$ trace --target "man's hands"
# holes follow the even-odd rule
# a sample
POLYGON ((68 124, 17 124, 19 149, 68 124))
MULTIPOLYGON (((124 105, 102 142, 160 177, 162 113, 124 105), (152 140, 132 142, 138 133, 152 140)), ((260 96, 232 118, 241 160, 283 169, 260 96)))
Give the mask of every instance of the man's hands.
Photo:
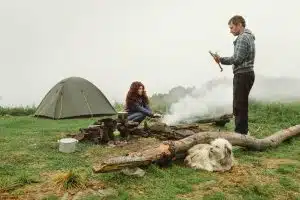
POLYGON ((222 73, 223 69, 223 67, 222 69, 220 62, 220 56, 216 53, 212 53, 210 50, 209 52, 214 59, 215 61, 219 66, 221 70, 222 73))
POLYGON ((219 65, 220 61, 220 56, 216 53, 212 53, 210 50, 209 52, 214 59, 216 63, 217 62, 219 65))
POLYGON ((214 55, 214 59, 219 65, 220 61, 220 56, 217 54, 214 55))

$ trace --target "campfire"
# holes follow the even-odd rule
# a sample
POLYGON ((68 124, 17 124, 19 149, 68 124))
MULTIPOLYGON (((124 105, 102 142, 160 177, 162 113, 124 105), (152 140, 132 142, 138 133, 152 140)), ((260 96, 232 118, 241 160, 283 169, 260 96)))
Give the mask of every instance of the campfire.
POLYGON ((127 120, 127 113, 122 112, 118 114, 117 119, 109 118, 100 119, 88 127, 79 129, 79 133, 77 134, 67 135, 74 138, 81 142, 86 141, 91 141, 95 144, 107 144, 111 143, 118 144, 125 142, 129 140, 133 137, 154 137, 160 140, 178 140, 192 135, 199 132, 208 131, 217 126, 225 126, 225 124, 229 122, 232 115, 224 115, 217 118, 203 119, 191 124, 186 124, 184 123, 176 125, 169 126, 158 119, 145 120, 142 124, 127 120))

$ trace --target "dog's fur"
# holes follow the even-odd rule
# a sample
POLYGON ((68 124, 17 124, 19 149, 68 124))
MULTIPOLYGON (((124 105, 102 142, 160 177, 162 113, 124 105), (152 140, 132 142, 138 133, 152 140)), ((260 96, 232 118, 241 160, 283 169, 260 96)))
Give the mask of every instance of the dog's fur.
POLYGON ((234 159, 232 151, 232 146, 228 140, 222 138, 218 138, 214 140, 209 144, 199 144, 194 146, 188 150, 188 154, 184 160, 187 166, 188 166, 195 169, 200 169, 210 171, 226 171, 231 169, 232 168, 234 159))

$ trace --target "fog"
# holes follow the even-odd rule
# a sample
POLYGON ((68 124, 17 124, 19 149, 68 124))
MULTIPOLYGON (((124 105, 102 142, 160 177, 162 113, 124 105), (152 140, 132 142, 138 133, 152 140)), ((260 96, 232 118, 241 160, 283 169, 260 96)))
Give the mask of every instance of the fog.
MULTIPOLYGON (((172 125, 183 122, 191 123, 204 118, 219 117, 223 115, 232 113, 233 89, 232 79, 227 78, 223 78, 213 79, 204 84, 199 88, 194 89, 191 94, 181 96, 183 97, 176 103, 172 104, 167 114, 164 116, 163 121, 167 124, 172 125)), ((249 100, 253 100, 266 103, 284 103, 296 101, 300 101, 300 94, 299 89, 300 83, 300 79, 282 77, 278 78, 272 77, 267 77, 259 75, 255 77, 255 83, 250 91, 249 100)))
MULTIPOLYGON (((245 16, 247 27, 255 33, 257 52, 255 66, 255 73, 269 77, 299 77, 300 60, 298 58, 300 47, 300 30, 297 19, 300 19, 299 4, 295 1, 244 1, 230 0, 226 1, 166 0, 162 1, 156 0, 151 1, 141 0, 89 0, 85 1, 73 0, 54 0, 50 1, 32 0, 12 0, 8 1, 0 0, 0 65, 1 69, 0 90, 0 106, 29 105, 38 105, 46 93, 59 81, 70 76, 78 76, 89 80, 102 90, 109 100, 123 102, 127 91, 132 81, 139 80, 145 84, 148 94, 168 92, 171 88, 178 85, 199 87, 208 80, 225 77, 232 80, 232 71, 231 66, 223 66, 225 71, 221 72, 208 53, 209 50, 216 51, 221 55, 230 56, 233 51, 232 43, 235 38, 230 34, 227 24, 228 20, 232 15, 239 14, 245 16)), ((214 93, 223 97, 230 93, 230 89, 223 88, 214 93)), ((262 84, 263 91, 269 91, 280 90, 269 85, 262 84)), ((288 85, 296 91, 298 86, 288 85)))
POLYGON ((162 121, 167 124, 172 125, 179 123, 183 121, 191 123, 202 118, 218 117, 223 115, 232 113, 232 88, 227 84, 220 84, 213 86, 213 88, 203 88, 194 90, 191 95, 188 95, 184 97, 177 102, 172 104, 168 114, 164 116, 162 121))

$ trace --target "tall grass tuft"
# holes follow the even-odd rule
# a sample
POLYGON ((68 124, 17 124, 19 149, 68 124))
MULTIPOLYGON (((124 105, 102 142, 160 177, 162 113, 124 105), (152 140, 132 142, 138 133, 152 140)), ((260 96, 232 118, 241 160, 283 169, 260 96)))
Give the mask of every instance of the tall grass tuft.
POLYGON ((69 170, 71 171, 69 171, 65 173, 61 173, 55 176, 54 180, 56 184, 60 187, 64 188, 65 189, 69 189, 80 188, 82 189, 86 187, 86 183, 87 181, 86 176, 77 171, 69 170))

